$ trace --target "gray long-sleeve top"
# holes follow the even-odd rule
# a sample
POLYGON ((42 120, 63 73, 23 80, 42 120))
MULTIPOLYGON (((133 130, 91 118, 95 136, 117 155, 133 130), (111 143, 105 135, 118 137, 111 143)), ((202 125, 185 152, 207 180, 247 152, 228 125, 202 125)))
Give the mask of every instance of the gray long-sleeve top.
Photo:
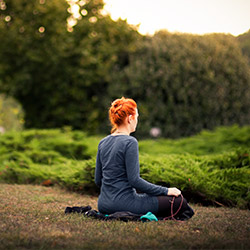
POLYGON ((95 183, 102 189, 98 201, 98 208, 100 212, 109 214, 118 211, 129 211, 135 213, 142 214, 148 212, 157 213, 158 209, 158 201, 156 196, 167 195, 168 191, 168 188, 150 183, 140 177, 138 142, 134 137, 126 135, 109 135, 100 141, 97 154, 95 176, 95 183), (137 194, 135 190, 136 189, 144 193, 142 194, 137 194))

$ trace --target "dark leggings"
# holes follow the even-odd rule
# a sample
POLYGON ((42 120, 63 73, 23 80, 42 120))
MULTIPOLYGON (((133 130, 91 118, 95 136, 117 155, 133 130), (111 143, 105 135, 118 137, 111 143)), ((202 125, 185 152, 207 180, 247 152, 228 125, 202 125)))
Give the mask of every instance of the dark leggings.
POLYGON ((162 217, 166 217, 171 216, 171 205, 174 197, 173 212, 175 214, 177 210, 178 210, 182 202, 182 206, 181 207, 177 215, 175 216, 177 216, 183 213, 188 207, 187 202, 185 198, 183 198, 183 203, 182 200, 182 197, 180 196, 177 197, 173 196, 158 196, 158 209, 157 216, 162 217))

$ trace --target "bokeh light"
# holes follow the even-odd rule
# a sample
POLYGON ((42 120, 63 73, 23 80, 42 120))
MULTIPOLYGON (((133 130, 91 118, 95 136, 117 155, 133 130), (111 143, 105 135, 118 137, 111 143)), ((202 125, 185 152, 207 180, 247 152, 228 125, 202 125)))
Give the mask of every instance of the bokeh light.
POLYGON ((39 26, 39 33, 44 33, 45 31, 45 27, 41 26, 40 28, 39 26))

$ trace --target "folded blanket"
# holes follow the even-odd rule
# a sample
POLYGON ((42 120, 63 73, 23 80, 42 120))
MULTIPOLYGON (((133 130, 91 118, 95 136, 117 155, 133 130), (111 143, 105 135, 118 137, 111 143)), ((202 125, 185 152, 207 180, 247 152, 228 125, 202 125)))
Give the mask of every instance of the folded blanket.
MULTIPOLYGON (((92 210, 92 207, 88 205, 89 206, 79 207, 66 207, 65 212, 65 214, 74 213, 80 213, 88 217, 93 217, 93 218, 106 221, 111 220, 118 220, 126 222, 131 221, 143 221, 141 222, 154 221, 163 220, 166 218, 162 217, 156 217, 153 213, 149 212, 145 215, 132 213, 128 211, 122 211, 116 212, 112 214, 106 215, 108 214, 103 214, 95 210, 92 210)), ((191 207, 189 207, 190 209, 181 214, 179 217, 171 218, 167 218, 169 219, 182 220, 186 220, 190 218, 194 215, 194 213, 191 207)))

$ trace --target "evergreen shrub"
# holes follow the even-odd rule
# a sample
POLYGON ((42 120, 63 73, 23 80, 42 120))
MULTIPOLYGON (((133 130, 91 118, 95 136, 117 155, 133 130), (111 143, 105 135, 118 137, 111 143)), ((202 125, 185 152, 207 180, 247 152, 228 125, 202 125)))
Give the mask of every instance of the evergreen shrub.
POLYGON ((179 154, 188 153, 196 155, 207 155, 216 154, 232 150, 238 147, 250 148, 250 126, 245 126, 239 127, 237 124, 232 126, 225 127, 218 127, 211 131, 207 130, 204 130, 197 134, 191 137, 176 139, 165 139, 161 138, 152 140, 143 140, 139 141, 140 152, 146 153, 153 156, 164 154, 179 154))
MULTIPOLYGON (((196 201, 209 204, 220 204, 242 208, 250 208, 250 159, 249 132, 250 127, 232 127, 218 128, 214 131, 204 131, 196 136, 177 140, 141 141, 140 159, 141 177, 153 183, 169 187, 177 187, 181 189, 183 194, 191 201, 196 201), (217 149, 211 152, 212 144, 217 149), (156 144, 156 149, 152 146, 156 144), (159 149, 159 154, 155 153, 159 149), (151 147, 151 151, 147 150, 151 147)), ((53 130, 27 130, 17 133, 9 132, 0 136, 0 181, 8 183, 28 184, 29 183, 47 185, 58 185, 72 191, 97 193, 98 190, 94 182, 95 160, 97 145, 101 137, 87 137, 85 133, 77 131, 55 129, 53 130), (80 150, 76 151, 77 145, 81 145, 80 150), (66 147, 67 143, 73 147, 66 147)))

